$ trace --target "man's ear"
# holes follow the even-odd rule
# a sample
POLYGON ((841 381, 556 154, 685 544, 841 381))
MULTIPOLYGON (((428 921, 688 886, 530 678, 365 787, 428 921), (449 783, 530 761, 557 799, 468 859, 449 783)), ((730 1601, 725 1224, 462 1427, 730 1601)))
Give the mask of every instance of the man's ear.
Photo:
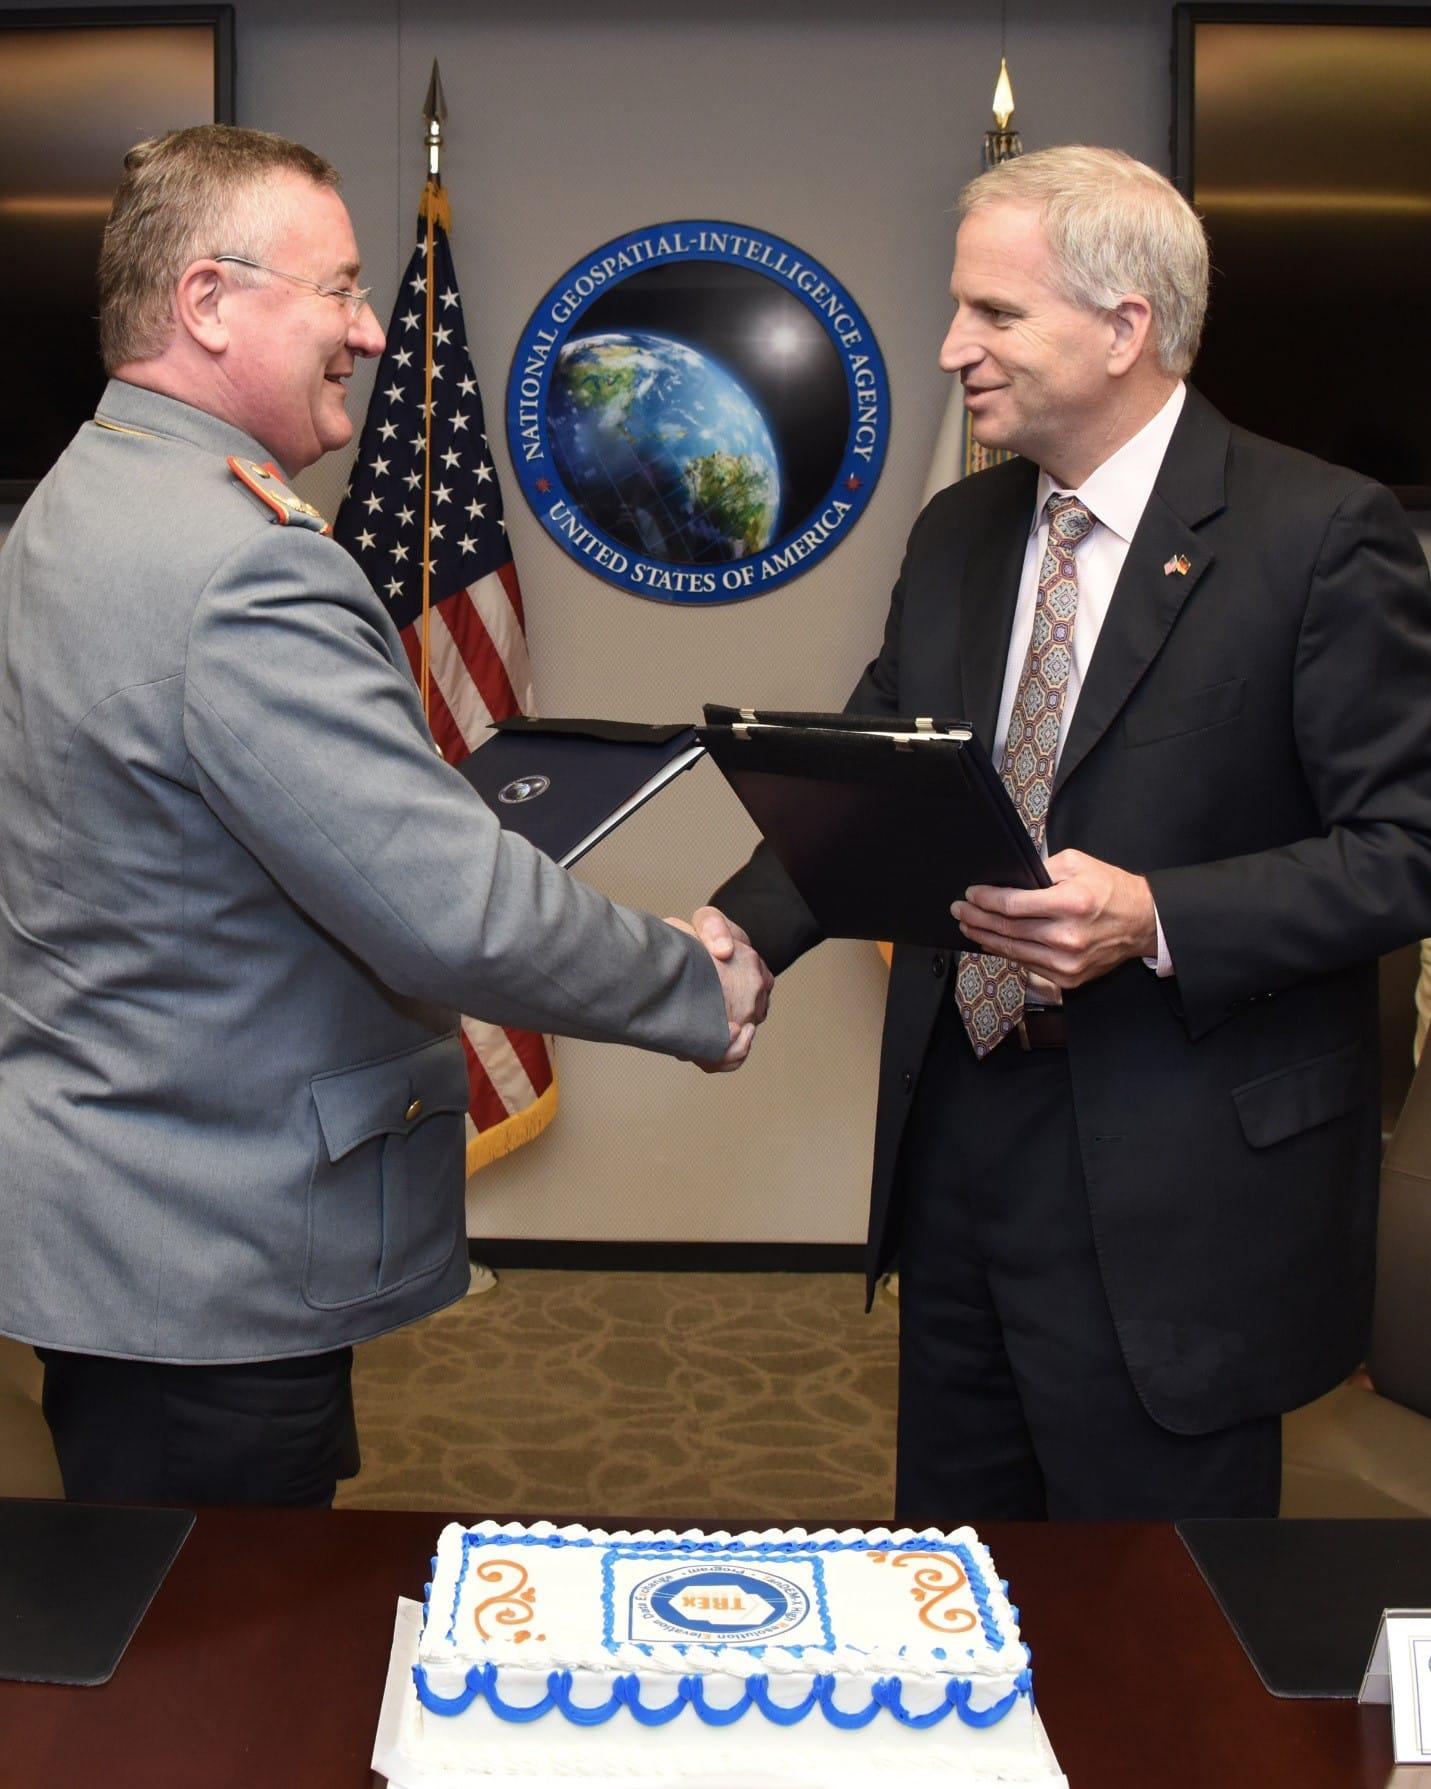
POLYGON ((1110 376, 1121 377, 1131 371, 1152 347, 1152 316, 1149 301, 1140 294, 1125 294, 1109 313, 1112 329, 1107 368, 1110 376))
POLYGON ((190 264, 181 275, 175 290, 174 311, 179 328, 209 353, 221 353, 229 346, 229 331, 223 315, 223 300, 226 290, 220 268, 211 260, 201 260, 190 264))

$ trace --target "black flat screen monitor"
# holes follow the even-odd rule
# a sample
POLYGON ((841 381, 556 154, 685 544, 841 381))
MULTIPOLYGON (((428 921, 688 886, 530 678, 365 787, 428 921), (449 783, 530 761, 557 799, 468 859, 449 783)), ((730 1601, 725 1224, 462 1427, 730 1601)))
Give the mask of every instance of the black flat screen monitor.
POLYGON ((97 262, 102 229, 128 147, 166 130, 204 122, 233 121, 233 27, 231 6, 0 12, 0 309, 0 339, 6 346, 5 377, 0 382, 0 501, 23 501, 93 409, 104 386, 97 330, 97 262))
POLYGON ((1204 345, 1192 377, 1205 394, 1235 423, 1365 473, 1392 487, 1410 508, 1431 507, 1431 7, 1190 4, 1175 8, 1175 180, 1206 221, 1212 248, 1212 291, 1204 345))

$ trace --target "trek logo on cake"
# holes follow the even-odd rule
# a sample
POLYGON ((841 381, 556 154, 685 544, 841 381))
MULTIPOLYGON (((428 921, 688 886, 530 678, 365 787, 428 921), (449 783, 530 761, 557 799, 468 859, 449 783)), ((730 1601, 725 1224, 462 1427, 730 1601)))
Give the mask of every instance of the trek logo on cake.
POLYGON ((867 505, 884 463, 889 425, 889 398, 883 359, 866 318, 836 276, 787 241, 746 225, 681 220, 630 233, 593 251, 555 283, 528 322, 514 358, 507 391, 508 442, 520 485, 539 520, 566 553, 604 580, 648 598, 692 605, 755 598, 812 568, 845 538, 867 505))
POLYGON ((705 1568, 687 1566, 646 1577, 632 1588, 629 1601, 629 1630, 625 1638, 635 1642, 666 1642, 748 1644, 770 1641, 798 1629, 812 1611, 812 1596, 789 1575, 779 1574, 742 1562, 705 1568))

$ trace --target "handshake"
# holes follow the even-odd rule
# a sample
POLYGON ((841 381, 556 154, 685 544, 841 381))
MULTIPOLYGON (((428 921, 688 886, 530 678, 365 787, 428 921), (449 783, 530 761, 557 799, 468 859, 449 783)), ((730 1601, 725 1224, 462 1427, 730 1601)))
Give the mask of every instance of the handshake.
POLYGON ((668 917, 666 923, 697 938, 709 952, 717 972, 725 1002, 729 1031, 729 1045, 724 1055, 717 1060, 697 1063, 705 1072, 726 1072, 739 1068, 748 1056, 756 1029, 767 1015, 773 977, 743 929, 712 906, 698 908, 690 922, 668 917))

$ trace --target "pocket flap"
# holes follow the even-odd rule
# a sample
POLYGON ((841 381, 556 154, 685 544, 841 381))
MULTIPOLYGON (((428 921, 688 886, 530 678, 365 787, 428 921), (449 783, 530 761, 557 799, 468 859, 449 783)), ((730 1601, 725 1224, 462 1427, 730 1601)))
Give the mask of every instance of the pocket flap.
POLYGON ((444 1037, 391 1057, 314 1077, 311 1088, 329 1158, 333 1163, 364 1141, 383 1134, 405 1134, 433 1113, 460 1113, 466 1111, 469 1095, 465 1056, 456 1037, 444 1037))
POLYGON ((1353 1111, 1365 1098, 1365 1055, 1359 1042, 1255 1079, 1232 1090, 1246 1142, 1257 1148, 1267 1147, 1312 1127, 1353 1111))
POLYGON ((1148 704, 1129 712, 1124 723, 1124 739, 1127 747, 1136 747, 1222 725, 1240 715, 1244 703, 1245 679, 1237 678, 1180 695, 1162 698, 1155 707, 1148 704))

